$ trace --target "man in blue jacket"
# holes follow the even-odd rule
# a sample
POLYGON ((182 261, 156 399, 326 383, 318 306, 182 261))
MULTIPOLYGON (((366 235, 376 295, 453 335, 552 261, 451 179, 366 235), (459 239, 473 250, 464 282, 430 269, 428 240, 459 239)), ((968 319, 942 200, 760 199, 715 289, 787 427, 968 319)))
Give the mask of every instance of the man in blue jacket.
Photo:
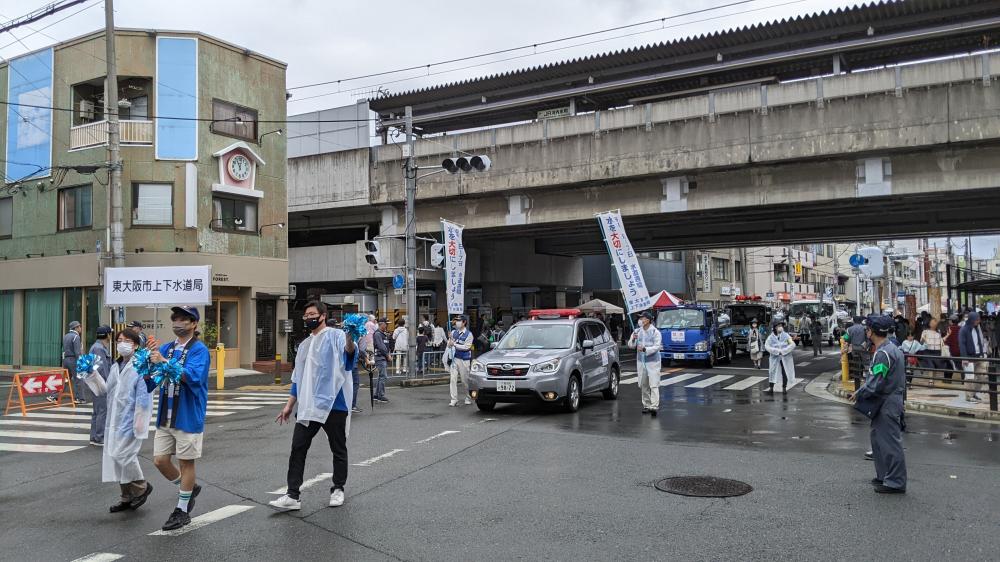
MULTIPOLYGON (((989 346, 980 326, 980 316, 978 312, 970 312, 964 325, 959 331, 959 344, 961 356, 966 357, 983 358, 987 357, 989 346)), ((988 361, 967 361, 963 360, 963 369, 965 373, 965 378, 971 382, 966 382, 965 400, 969 402, 981 402, 978 392, 982 387, 981 383, 985 380, 988 370, 988 361)))
MULTIPOLYGON (((180 528, 190 523, 190 515, 201 487, 196 484, 195 460, 201 457, 205 415, 206 416, 210 359, 209 349, 197 337, 196 329, 200 316, 197 308, 189 306, 172 307, 171 322, 175 340, 152 350, 150 356, 150 363, 161 363, 176 359, 183 372, 179 383, 164 382, 160 388, 153 450, 154 464, 164 477, 179 486, 179 499, 177 505, 162 528, 166 531, 180 528), (172 456, 177 456, 179 467, 172 462, 172 456)), ((146 382, 152 391, 151 382, 146 382)))

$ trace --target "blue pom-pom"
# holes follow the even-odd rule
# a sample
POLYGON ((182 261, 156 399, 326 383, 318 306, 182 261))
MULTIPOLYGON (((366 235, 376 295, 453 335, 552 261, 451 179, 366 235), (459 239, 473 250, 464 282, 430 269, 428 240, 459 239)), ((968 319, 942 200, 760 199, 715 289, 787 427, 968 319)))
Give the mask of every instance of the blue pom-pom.
POLYGON ((180 383, 181 377, 183 373, 183 368, 177 358, 172 358, 167 362, 158 364, 158 374, 162 377, 161 382, 165 379, 176 384, 180 383))
POLYGON ((148 378, 151 374, 152 365, 149 360, 149 350, 142 348, 135 350, 132 359, 132 364, 138 375, 144 378, 148 378))
POLYGON ((98 357, 93 354, 87 354, 79 356, 75 367, 76 373, 78 378, 86 378, 90 373, 96 369, 100 361, 98 357))
POLYGON ((367 335, 367 330, 365 326, 368 320, 368 316, 360 313, 350 313, 344 316, 342 325, 345 332, 351 335, 353 339, 357 340, 367 335))

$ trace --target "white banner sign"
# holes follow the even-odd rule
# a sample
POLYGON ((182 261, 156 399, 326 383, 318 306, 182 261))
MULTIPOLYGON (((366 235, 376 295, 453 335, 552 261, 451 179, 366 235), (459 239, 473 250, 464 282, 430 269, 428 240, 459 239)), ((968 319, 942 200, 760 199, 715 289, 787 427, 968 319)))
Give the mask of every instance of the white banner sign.
POLYGON ((701 257, 702 283, 702 292, 709 293, 712 291, 712 272, 710 271, 711 265, 711 260, 709 254, 702 254, 701 257))
POLYGON ((597 214, 597 217, 621 287, 624 298, 626 311, 630 313, 646 310, 652 307, 652 301, 649 295, 647 287, 644 282, 638 259, 627 237, 620 213, 616 211, 597 214))
POLYGON ((463 227, 442 219, 445 261, 444 265, 448 315, 464 314, 465 308, 464 302, 465 290, 465 274, 466 254, 462 240, 463 227))
POLYGON ((140 267, 108 268, 104 269, 104 306, 201 305, 206 305, 212 302, 211 279, 211 266, 174 266, 172 267, 140 267))

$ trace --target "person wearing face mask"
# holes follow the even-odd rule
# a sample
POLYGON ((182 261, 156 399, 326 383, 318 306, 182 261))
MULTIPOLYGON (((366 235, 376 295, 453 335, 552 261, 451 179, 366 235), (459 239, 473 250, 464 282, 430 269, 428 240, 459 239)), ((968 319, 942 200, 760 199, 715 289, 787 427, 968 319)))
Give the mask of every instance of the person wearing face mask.
POLYGON ((636 349, 637 355, 636 364, 641 392, 642 414, 650 413, 652 417, 656 417, 658 413, 660 393, 660 386, 662 336, 658 328, 652 325, 653 313, 647 310, 642 313, 639 318, 639 327, 635 329, 628 342, 628 347, 636 349))
POLYGON ((888 338, 890 330, 894 327, 892 319, 884 316, 870 315, 867 320, 866 333, 874 350, 871 367, 864 383, 856 392, 849 396, 850 401, 863 400, 866 413, 872 419, 870 436, 872 449, 872 459, 875 463, 876 476, 872 481, 876 493, 899 494, 906 492, 907 476, 902 439, 904 420, 904 405, 906 377, 905 356, 888 338))
POLYGON ((120 502, 110 507, 111 513, 137 509, 145 503, 154 488, 145 479, 138 460, 138 455, 143 442, 147 438, 152 409, 152 397, 143 378, 137 373, 132 364, 132 356, 141 343, 141 337, 134 331, 126 328, 117 338, 118 359, 112 363, 106 380, 98 372, 91 371, 84 380, 94 395, 107 400, 107 414, 104 427, 105 443, 102 457, 102 481, 119 483, 121 493, 120 502))
POLYGON ((775 384, 781 379, 783 393, 787 393, 787 388, 789 384, 795 385, 795 372, 792 354, 796 344, 785 330, 785 323, 783 318, 776 318, 773 323, 772 332, 767 338, 764 348, 769 354, 769 388, 767 392, 773 395, 775 384))
MULTIPOLYGON (((153 451, 154 464, 166 479, 179 486, 177 505, 162 528, 166 531, 180 528, 190 523, 190 514, 202 487, 196 484, 195 461, 201 457, 208 391, 208 374, 210 366, 210 355, 207 347, 198 339, 196 329, 200 316, 198 309, 190 306, 172 307, 171 321, 175 340, 150 350, 149 361, 157 364, 176 359, 183 373, 179 383, 165 382, 160 386, 153 451), (179 467, 173 463, 172 456, 177 456, 179 467)), ((146 385, 151 392, 156 384, 150 379, 146 385)))
MULTIPOLYGON (((454 358, 450 367, 450 394, 451 400, 449 405, 453 407, 459 405, 457 384, 460 377, 467 393, 468 389, 468 377, 472 356, 472 349, 474 345, 474 338, 472 334, 466 327, 467 322, 465 316, 454 316, 453 322, 454 328, 447 343, 447 347, 453 350, 454 358)), ((463 402, 467 406, 472 403, 467 394, 463 402)))

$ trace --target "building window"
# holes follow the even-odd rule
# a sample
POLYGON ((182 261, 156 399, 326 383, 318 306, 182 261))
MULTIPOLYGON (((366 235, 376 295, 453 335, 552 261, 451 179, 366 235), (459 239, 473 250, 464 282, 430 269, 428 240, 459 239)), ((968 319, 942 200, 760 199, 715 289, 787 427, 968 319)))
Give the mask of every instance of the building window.
POLYGON ((257 201, 216 197, 213 200, 213 212, 212 227, 218 230, 240 232, 251 232, 256 233, 257 227, 257 201))
POLYGON ((173 226, 172 200, 173 184, 154 184, 142 183, 133 185, 132 208, 132 225, 145 225, 173 226))
POLYGON ((13 224, 13 197, 9 197, 0 199, 0 239, 5 238, 9 238, 12 236, 13 224))
POLYGON ((734 280, 741 280, 743 277, 742 262, 738 260, 734 262, 734 280))
POLYGON ((728 281, 729 279, 729 273, 728 260, 719 258, 712 258, 712 269, 713 279, 728 281))
POLYGON ((58 193, 58 230, 67 230, 87 228, 92 227, 92 186, 86 185, 61 189, 58 193))
POLYGON ((789 268, 788 264, 782 264, 774 264, 774 282, 787 282, 789 279, 789 268))
POLYGON ((219 100, 213 100, 212 132, 218 134, 255 142, 258 140, 257 125, 258 114, 256 110, 239 106, 231 103, 219 100))

